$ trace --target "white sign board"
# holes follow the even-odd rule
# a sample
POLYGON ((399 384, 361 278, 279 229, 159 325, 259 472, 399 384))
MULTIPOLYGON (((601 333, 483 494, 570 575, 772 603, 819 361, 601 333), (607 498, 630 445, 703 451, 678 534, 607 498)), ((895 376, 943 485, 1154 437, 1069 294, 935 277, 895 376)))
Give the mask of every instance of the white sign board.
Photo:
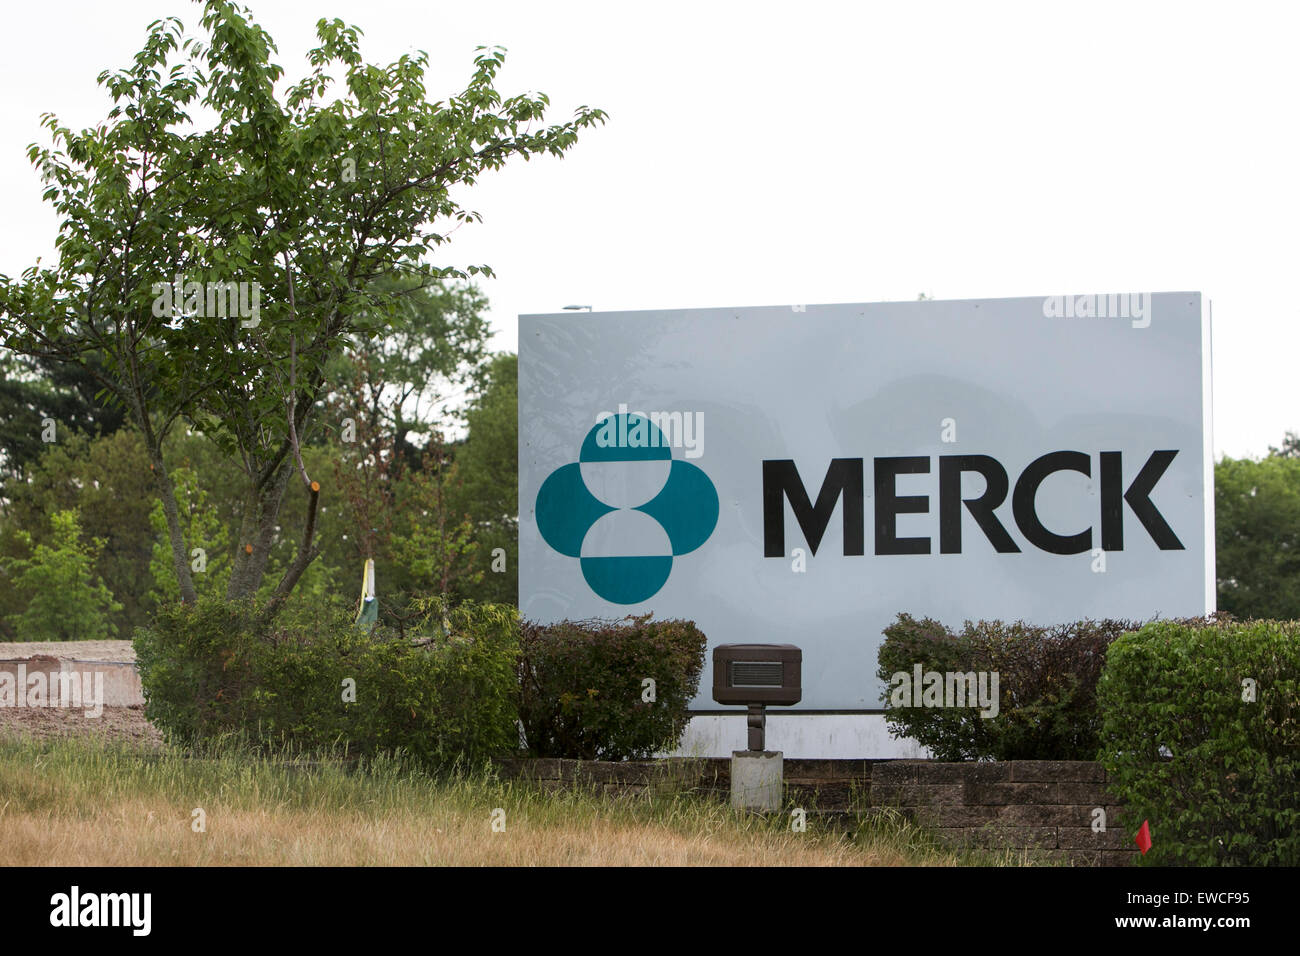
MULTIPOLYGON (((744 642, 794 643, 803 649, 803 710, 865 712, 882 710, 884 685, 875 677, 882 630, 902 611, 959 627, 966 618, 1038 621, 1198 615, 1214 608, 1213 515, 1208 306, 1197 292, 1154 294, 521 316, 519 329, 520 605, 524 616, 541 621, 642 614, 693 619, 714 644, 744 642)), ((694 708, 714 711, 707 667, 694 708)))

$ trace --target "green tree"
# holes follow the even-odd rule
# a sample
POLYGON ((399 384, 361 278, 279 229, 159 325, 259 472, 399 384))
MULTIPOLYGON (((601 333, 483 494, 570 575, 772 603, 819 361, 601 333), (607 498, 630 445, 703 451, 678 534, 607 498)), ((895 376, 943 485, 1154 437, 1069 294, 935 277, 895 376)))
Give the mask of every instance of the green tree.
POLYGON ((424 448, 437 432, 447 428, 460 410, 455 403, 468 389, 481 384, 491 329, 484 316, 488 300, 476 286, 466 283, 418 284, 395 276, 377 281, 376 286, 393 295, 396 304, 386 335, 369 339, 354 335, 327 374, 335 423, 362 414, 374 430, 389 437, 393 453, 408 467, 421 468, 424 448))
POLYGON ((582 107, 569 122, 542 126, 549 100, 538 93, 503 98, 493 84, 505 58, 501 49, 481 49, 465 92, 432 104, 425 94, 426 54, 405 55, 386 67, 365 63, 358 49, 359 31, 336 20, 320 20, 307 77, 285 88, 272 39, 235 4, 208 0, 201 19, 205 36, 187 36, 176 18, 156 21, 132 66, 98 77, 115 103, 105 122, 78 133, 45 116, 54 145, 29 149, 60 221, 58 265, 0 281, 0 342, 22 355, 84 368, 141 432, 163 508, 181 598, 193 602, 196 591, 163 443, 176 423, 187 420, 241 465, 244 495, 227 597, 251 598, 259 591, 279 537, 281 504, 296 473, 308 503, 295 555, 274 586, 265 614, 273 615, 320 552, 314 537, 321 485, 307 471, 301 450, 318 429, 327 367, 351 338, 386 335, 401 297, 377 281, 398 273, 423 283, 491 273, 486 266, 436 267, 425 261, 457 225, 481 219, 452 196, 516 157, 565 154, 583 129, 605 122, 603 111, 582 107), (331 92, 335 70, 343 74, 344 88, 331 92))
MULTIPOLYGON (((105 540, 94 564, 94 574, 104 582, 122 608, 111 617, 119 633, 127 634, 147 622, 152 605, 148 597, 151 581, 145 571, 155 535, 149 523, 151 499, 155 485, 144 444, 138 432, 128 427, 97 437, 81 433, 60 431, 57 442, 43 445, 42 454, 29 466, 26 480, 10 484, 6 491, 8 498, 0 509, 0 555, 25 558, 31 551, 20 536, 24 532, 30 541, 47 544, 52 538, 52 514, 76 510, 84 536, 105 540)), ((26 598, 15 588, 13 580, 0 575, 0 618, 10 618, 26 606, 26 598)))
POLYGON ((454 511, 467 514, 472 522, 478 568, 484 574, 465 595, 490 603, 518 604, 518 417, 517 356, 512 353, 495 354, 487 368, 484 386, 466 412, 467 438, 455 451, 460 483, 453 496, 454 511))
MULTIPOLYGON (((172 480, 178 495, 178 510, 199 596, 218 596, 224 592, 230 574, 231 556, 226 526, 192 468, 183 466, 175 470, 172 480)), ((172 569, 170 546, 167 539, 167 526, 162 503, 156 501, 149 519, 156 536, 149 567, 153 585, 150 596, 156 604, 179 598, 179 587, 172 569)))
POLYGON ((1300 458, 1300 436, 1294 432, 1286 431, 1281 447, 1269 446, 1269 453, 1270 457, 1300 458))
POLYGON ((45 438, 48 423, 54 422, 56 438, 61 439, 74 431, 89 434, 110 434, 121 428, 125 420, 121 409, 104 406, 93 397, 98 387, 91 375, 79 367, 35 360, 0 349, 0 497, 9 492, 26 478, 48 445, 45 438))
POLYGON ((479 546, 475 539, 473 523, 465 513, 456 509, 454 502, 460 482, 457 463, 451 459, 440 439, 436 438, 426 451, 422 468, 406 471, 397 493, 398 523, 389 546, 395 595, 400 602, 424 596, 445 596, 473 592, 484 574, 476 555, 479 546))
MULTIPOLYGON (((106 586, 93 572, 95 561, 105 542, 98 537, 83 542, 77 511, 59 511, 51 517, 52 545, 36 544, 30 559, 5 558, 3 562, 5 573, 13 575, 17 589, 28 596, 27 609, 12 620, 19 641, 51 641, 100 640, 114 637, 118 631, 109 618, 111 614, 121 609, 106 586)), ((31 547, 31 536, 22 532, 23 542, 31 547)))
POLYGON ((1223 458, 1215 467, 1216 562, 1218 608, 1241 618, 1300 619, 1300 458, 1273 455, 1258 461, 1223 458))

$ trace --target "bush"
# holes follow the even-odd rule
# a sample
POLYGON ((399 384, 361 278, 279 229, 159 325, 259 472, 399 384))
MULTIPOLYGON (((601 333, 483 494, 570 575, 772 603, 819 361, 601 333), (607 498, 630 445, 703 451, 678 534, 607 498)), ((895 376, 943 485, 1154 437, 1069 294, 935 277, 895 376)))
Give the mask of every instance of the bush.
POLYGON ((225 731, 241 723, 244 698, 252 672, 255 619, 251 605, 202 598, 195 606, 175 603, 160 607, 149 627, 136 630, 133 643, 146 702, 146 717, 165 732, 187 742, 225 731))
POLYGON ((1141 625, 1120 620, 1086 621, 1047 627, 1017 622, 966 622, 958 634, 936 621, 902 614, 885 630, 877 676, 889 686, 895 673, 906 674, 910 682, 917 664, 923 672, 958 673, 983 672, 998 677, 997 716, 982 717, 974 703, 967 707, 906 706, 889 708, 885 716, 893 737, 910 737, 927 746, 938 760, 1027 759, 1092 760, 1096 756, 1100 723, 1096 708, 1096 688, 1108 645, 1122 634, 1141 625))
POLYGON ((620 622, 595 620, 542 625, 524 621, 521 630, 521 653, 519 666, 520 712, 530 753, 535 756, 614 760, 639 759, 676 746, 688 720, 687 706, 696 693, 705 658, 706 637, 688 620, 652 621, 648 615, 620 622), (655 701, 643 701, 643 678, 655 680, 655 701))
POLYGON ((1134 826, 1148 819, 1154 843, 1142 862, 1151 864, 1230 865, 1300 865, 1300 622, 1252 621, 1201 626, 1157 621, 1116 641, 1109 650, 1098 693, 1101 718, 1102 762, 1110 776, 1110 786, 1134 826))
POLYGON ((193 605, 173 604, 161 609, 150 628, 137 632, 135 643, 149 719, 182 742, 191 743, 223 733, 241 733, 269 746, 293 745, 307 751, 341 746, 350 756, 402 750, 429 766, 479 760, 512 751, 517 743, 515 665, 518 649, 516 612, 507 606, 466 604, 452 609, 436 601, 419 604, 416 624, 403 639, 382 628, 371 631, 355 628, 345 614, 287 613, 271 628, 260 628, 253 605, 208 599, 193 605), (348 678, 355 682, 355 701, 345 700, 348 678))

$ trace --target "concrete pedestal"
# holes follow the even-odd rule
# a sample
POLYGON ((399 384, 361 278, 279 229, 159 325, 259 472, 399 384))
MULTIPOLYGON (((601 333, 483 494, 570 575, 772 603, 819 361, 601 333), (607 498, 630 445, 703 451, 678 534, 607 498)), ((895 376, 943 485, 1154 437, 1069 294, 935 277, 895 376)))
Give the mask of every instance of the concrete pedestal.
POLYGON ((738 809, 747 809, 773 812, 780 810, 783 802, 783 753, 778 751, 733 751, 731 761, 731 807, 738 809))

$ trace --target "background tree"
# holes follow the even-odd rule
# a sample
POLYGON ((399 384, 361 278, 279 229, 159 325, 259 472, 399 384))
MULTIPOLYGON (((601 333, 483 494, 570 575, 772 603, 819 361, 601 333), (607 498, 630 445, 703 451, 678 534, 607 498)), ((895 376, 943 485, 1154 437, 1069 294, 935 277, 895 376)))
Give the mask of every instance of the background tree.
POLYGON ((338 489, 350 540, 360 560, 386 556, 391 537, 394 511, 394 488, 401 471, 401 464, 396 453, 397 436, 384 422, 391 419, 383 405, 383 396, 389 385, 377 356, 363 353, 353 357, 348 366, 354 379, 332 398, 333 416, 338 423, 338 454, 333 463, 335 485, 338 489))
POLYGON ((343 539, 352 542, 352 566, 359 566, 367 559, 374 559, 382 609, 400 615, 412 598, 425 594, 450 595, 454 585, 473 585, 481 575, 470 565, 475 547, 472 524, 465 513, 453 513, 452 501, 460 483, 452 457, 439 432, 433 431, 414 463, 399 450, 403 435, 395 430, 400 416, 382 399, 385 394, 394 405, 402 400, 403 388, 389 389, 390 383, 375 366, 383 364, 381 356, 363 353, 355 357, 355 385, 332 400, 338 404, 334 415, 346 423, 334 468, 336 486, 340 489, 342 518, 348 530, 343 539))
POLYGON ((373 339, 354 336, 331 364, 327 377, 337 422, 350 415, 364 413, 374 432, 390 435, 393 452, 407 467, 420 468, 424 448, 435 432, 445 431, 459 415, 466 392, 482 385, 490 327, 484 316, 488 303, 482 292, 474 284, 438 282, 424 286, 395 276, 377 281, 375 285, 394 295, 395 309, 388 321, 388 332, 373 339))
POLYGON ((1287 431, 1280 447, 1269 446, 1269 453, 1270 457, 1300 458, 1300 436, 1293 432, 1287 431))
POLYGON ((483 386, 466 413, 467 437, 455 450, 460 483, 453 495, 454 510, 468 515, 473 523, 473 538, 477 545, 475 560, 483 578, 474 584, 473 598, 496 603, 518 604, 518 414, 517 355, 500 352, 487 367, 483 386), (494 568, 497 557, 504 558, 494 568))
POLYGON ((1258 461, 1223 459, 1215 467, 1216 570, 1219 609, 1241 618, 1300 619, 1300 458, 1274 455, 1258 461))
POLYGON ((403 57, 384 68, 362 62, 357 30, 337 20, 319 22, 309 75, 277 96, 282 69, 270 60, 275 44, 241 7, 210 0, 201 18, 206 37, 187 37, 176 19, 157 21, 131 67, 99 78, 115 102, 106 122, 78 134, 46 116, 54 147, 29 151, 48 185, 45 195, 60 216, 59 263, 0 284, 0 333, 6 346, 27 357, 82 368, 126 413, 141 433, 163 508, 180 596, 190 602, 196 594, 163 442, 179 420, 189 422, 241 464, 244 502, 227 596, 239 600, 257 595, 280 532, 280 507, 295 472, 308 503, 296 553, 272 590, 265 614, 273 614, 321 550, 314 540, 320 485, 310 477, 300 450, 316 429, 328 364, 353 336, 368 339, 387 332, 400 297, 378 281, 396 274, 425 284, 490 271, 479 265, 462 270, 424 265, 424 258, 446 240, 449 227, 481 218, 450 196, 515 156, 564 155, 582 129, 605 121, 603 111, 581 107, 570 122, 540 127, 549 101, 543 94, 502 98, 493 85, 505 52, 482 50, 465 92, 435 104, 425 97, 426 53, 403 57), (241 283, 265 296, 255 317, 212 305, 211 284, 241 283), (196 130, 189 111, 200 105, 214 118, 196 130), (343 72, 344 90, 328 98, 333 68, 343 72), (181 277, 183 295, 161 301, 173 277, 181 277))
MULTIPOLYGON (((106 542, 96 554, 93 571, 114 596, 117 607, 110 619, 120 634, 130 635, 135 627, 147 623, 152 604, 147 595, 152 583, 147 572, 154 536, 148 519, 155 485, 143 443, 135 430, 126 427, 100 437, 60 432, 59 441, 44 445, 40 457, 29 467, 26 481, 10 483, 6 491, 8 498, 0 515, 0 556, 28 557, 31 543, 52 542, 52 516, 59 511, 76 511, 83 535, 106 542)), ((12 619, 23 611, 31 593, 17 589, 12 578, 0 573, 0 619, 12 619)), ((0 630, 12 636, 11 630, 0 622, 0 630)))
POLYGON ((98 387, 92 376, 80 367, 35 360, 0 349, 0 500, 15 483, 25 479, 48 444, 44 439, 46 420, 56 422, 56 435, 65 438, 74 431, 93 436, 111 434, 123 426, 125 420, 121 409, 105 406, 94 397, 98 387))
MULTIPOLYGON (((109 616, 120 608, 109 590, 93 571, 94 562, 105 541, 98 538, 83 540, 76 511, 60 511, 51 516, 51 545, 36 544, 30 558, 7 558, 2 560, 5 572, 13 577, 17 589, 28 595, 26 609, 11 620, 18 641, 65 641, 110 639, 118 633, 109 616)), ((31 545, 30 535, 19 533, 24 543, 31 545)))
MULTIPOLYGON (((232 558, 226 524, 200 483, 198 474, 191 468, 183 465, 175 470, 171 480, 178 494, 177 507, 181 520, 185 543, 189 551, 196 589, 200 596, 219 596, 224 593, 228 581, 232 558)), ((149 596, 156 604, 180 598, 177 581, 171 570, 171 556, 163 507, 160 501, 155 503, 149 519, 155 536, 149 568, 153 587, 149 596)))
POLYGON ((423 594, 484 598, 478 587, 483 581, 483 569, 477 555, 480 546, 476 540, 474 525, 469 516, 455 505, 461 482, 458 467, 439 435, 426 448, 420 469, 408 469, 398 491, 398 513, 400 524, 390 546, 391 565, 394 569, 394 595, 401 605, 423 594))

